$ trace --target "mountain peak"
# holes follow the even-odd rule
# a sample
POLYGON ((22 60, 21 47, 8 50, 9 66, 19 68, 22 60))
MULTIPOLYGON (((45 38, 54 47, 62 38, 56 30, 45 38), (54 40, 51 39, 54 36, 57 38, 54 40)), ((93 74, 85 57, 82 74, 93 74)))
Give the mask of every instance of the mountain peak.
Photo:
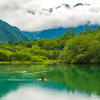
POLYGON ((77 4, 73 6, 75 7, 80 6, 84 6, 89 5, 87 6, 91 5, 89 4, 77 3, 77 4))
POLYGON ((62 6, 63 4, 66 8, 70 8, 70 5, 68 4, 63 3, 62 6))

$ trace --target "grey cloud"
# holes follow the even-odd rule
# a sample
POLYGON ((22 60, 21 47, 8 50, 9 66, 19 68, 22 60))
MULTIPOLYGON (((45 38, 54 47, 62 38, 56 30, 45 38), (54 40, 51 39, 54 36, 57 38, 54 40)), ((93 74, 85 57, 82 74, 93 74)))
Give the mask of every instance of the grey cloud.
POLYGON ((100 24, 100 19, 99 21, 100 15, 100 5, 96 6, 98 5, 91 4, 90 6, 88 5, 74 7, 70 8, 70 5, 66 3, 67 4, 62 4, 58 6, 60 6, 59 9, 55 9, 57 8, 55 7, 48 9, 44 8, 41 6, 42 2, 42 0, 9 0, 11 2, 8 2, 8 0, 4 0, 5 1, 0 2, 0 19, 4 20, 11 24, 11 25, 19 27, 21 30, 30 31, 37 31, 49 29, 54 28, 65 27, 63 28, 70 27, 77 27, 77 26, 86 24, 89 20, 91 23, 92 24, 100 24), (66 7, 67 5, 67 9, 66 7))
POLYGON ((13 12, 13 11, 20 10, 21 8, 19 5, 15 4, 12 5, 11 4, 7 4, 7 5, 6 4, 0 7, 0 11, 2 9, 2 11, 4 11, 5 13, 9 11, 9 13, 12 11, 13 12), (5 11, 6 11, 6 12, 5 11))

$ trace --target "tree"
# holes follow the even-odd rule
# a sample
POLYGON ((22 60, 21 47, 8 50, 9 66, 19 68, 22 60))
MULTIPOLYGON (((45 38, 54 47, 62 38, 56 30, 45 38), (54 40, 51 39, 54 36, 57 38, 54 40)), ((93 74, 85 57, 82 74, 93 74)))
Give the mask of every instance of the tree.
POLYGON ((72 28, 71 32, 71 36, 73 37, 78 34, 76 33, 74 28, 72 28))
POLYGON ((22 43, 23 41, 22 40, 18 43, 22 43))
POLYGON ((37 40, 35 38, 33 41, 37 42, 37 40))
POLYGON ((68 34, 65 32, 62 36, 63 41, 64 40, 68 40, 69 38, 68 34))
POLYGON ((58 35, 57 38, 60 38, 60 35, 58 35))
POLYGON ((45 39, 44 39, 37 41, 37 43, 39 47, 43 47, 43 45, 45 41, 45 39))
POLYGON ((100 30, 100 26, 98 24, 97 29, 98 30, 100 30))
POLYGON ((83 35, 83 31, 80 31, 79 35, 83 35))
POLYGON ((55 40, 48 40, 46 41, 45 41, 43 45, 43 49, 49 50, 53 50, 58 47, 58 42, 55 40))
POLYGON ((20 44, 16 41, 12 43, 15 45, 17 45, 20 44))
POLYGON ((31 59, 31 58, 30 54, 26 53, 18 52, 16 52, 10 55, 10 61, 30 61, 31 59))
POLYGON ((67 29, 66 34, 67 32, 68 36, 71 36, 71 30, 69 29, 67 29))
POLYGON ((60 51, 55 49, 54 51, 53 49, 52 55, 52 59, 57 60, 58 57, 60 53, 60 51))
POLYGON ((9 58, 7 54, 5 53, 7 52, 0 51, 0 61, 9 61, 9 58))
POLYGON ((84 31, 84 35, 88 34, 86 33, 91 33, 92 32, 92 28, 89 26, 87 27, 86 27, 84 31))
POLYGON ((24 46, 31 48, 33 44, 31 43, 33 42, 30 42, 28 43, 24 46))
POLYGON ((10 39, 9 44, 12 44, 12 41, 10 39))
POLYGON ((61 49, 61 51, 64 47, 66 43, 66 40, 60 40, 59 45, 59 49, 61 49))

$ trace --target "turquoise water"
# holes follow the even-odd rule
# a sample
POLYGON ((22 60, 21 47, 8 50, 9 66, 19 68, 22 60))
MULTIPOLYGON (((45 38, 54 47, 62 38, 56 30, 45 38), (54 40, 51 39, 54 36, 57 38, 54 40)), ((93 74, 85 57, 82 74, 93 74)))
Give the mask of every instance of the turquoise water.
POLYGON ((58 66, 50 65, 0 65, 0 100, 100 100, 100 66, 96 65, 93 66, 89 65, 62 65, 58 66), (41 80, 42 74, 43 72, 44 76, 44 81, 41 80))

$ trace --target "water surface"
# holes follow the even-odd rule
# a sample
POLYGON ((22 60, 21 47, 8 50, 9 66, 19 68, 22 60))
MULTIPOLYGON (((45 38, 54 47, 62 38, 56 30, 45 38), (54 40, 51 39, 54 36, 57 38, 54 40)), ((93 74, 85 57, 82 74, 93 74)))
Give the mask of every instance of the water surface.
POLYGON ((93 66, 89 65, 62 65, 58 66, 50 65, 24 65, 20 64, 22 65, 0 65, 0 100, 100 100, 100 66, 96 65, 93 66), (43 72, 44 74, 44 81, 41 80, 42 74, 43 72))

